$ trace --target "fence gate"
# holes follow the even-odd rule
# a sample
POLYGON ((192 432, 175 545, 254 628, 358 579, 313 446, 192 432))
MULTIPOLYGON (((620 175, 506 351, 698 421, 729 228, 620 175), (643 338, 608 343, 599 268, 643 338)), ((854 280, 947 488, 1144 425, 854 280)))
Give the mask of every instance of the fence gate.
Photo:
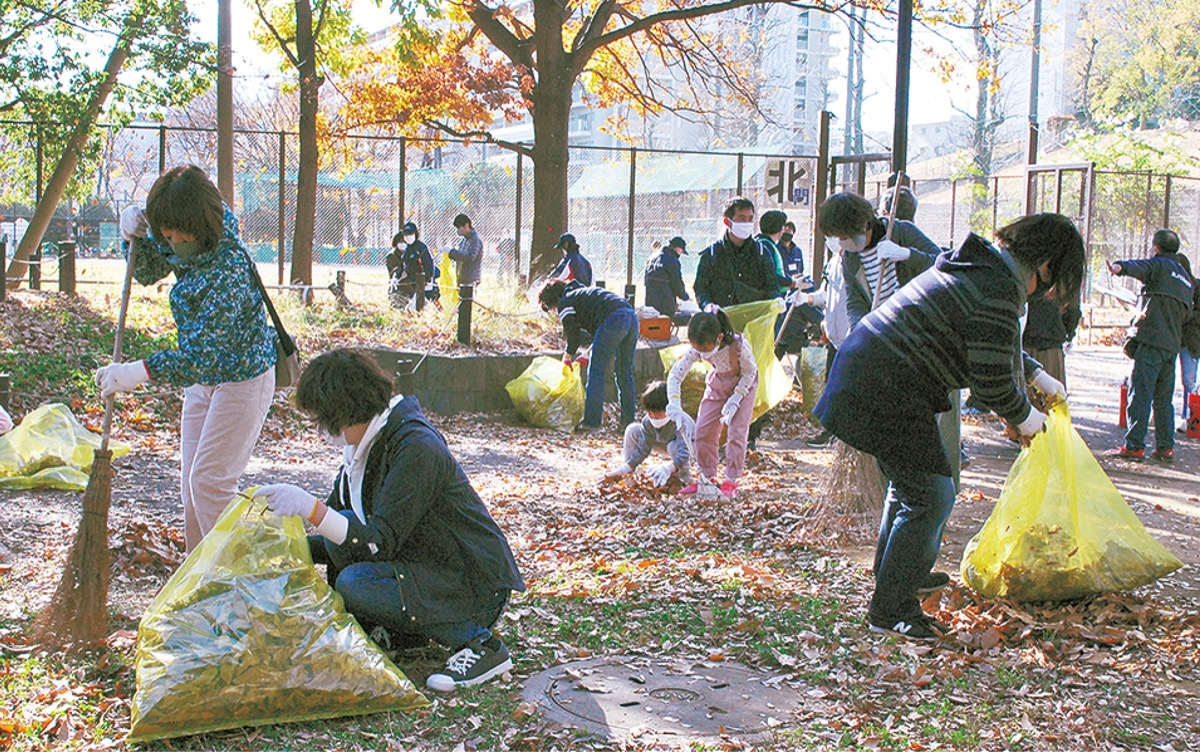
MULTIPOLYGON (((1026 165, 1026 192, 1025 215, 1046 212, 1053 212, 1066 215, 1074 222, 1084 238, 1087 264, 1091 268, 1091 223, 1095 185, 1094 165, 1090 162, 1049 165, 1026 165)), ((1091 274, 1085 276, 1084 298, 1091 293, 1091 274)))

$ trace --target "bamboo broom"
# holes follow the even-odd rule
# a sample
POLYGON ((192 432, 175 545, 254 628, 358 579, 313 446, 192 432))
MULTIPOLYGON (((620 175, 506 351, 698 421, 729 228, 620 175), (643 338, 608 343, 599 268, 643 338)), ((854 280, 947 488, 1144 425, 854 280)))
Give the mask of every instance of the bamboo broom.
MULTIPOLYGON (((856 543, 873 538, 877 534, 886 485, 875 458, 840 441, 835 441, 832 453, 832 466, 817 502, 810 508, 808 533, 818 538, 836 537, 847 543, 856 543)), ((903 172, 898 172, 892 194, 885 239, 891 240, 894 228, 900 188, 903 180, 903 172)), ((881 260, 872 302, 872 310, 878 307, 888 261, 881 260)))
MULTIPOLYGON (((88 483, 83 497, 81 521, 58 586, 48 605, 41 611, 32 628, 33 642, 47 648, 77 651, 95 648, 104 644, 107 638, 107 599, 111 564, 108 543, 108 515, 111 502, 112 469, 109 445, 115 397, 108 396, 105 402, 100 448, 95 451, 88 483)), ((131 240, 114 345, 113 363, 121 362, 125 325, 130 296, 137 243, 131 240)))

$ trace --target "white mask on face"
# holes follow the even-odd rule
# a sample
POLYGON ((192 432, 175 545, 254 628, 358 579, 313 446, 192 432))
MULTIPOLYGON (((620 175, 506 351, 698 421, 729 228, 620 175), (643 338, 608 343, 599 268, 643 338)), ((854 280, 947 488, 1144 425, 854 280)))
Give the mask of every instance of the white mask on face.
POLYGON ((715 348, 712 350, 707 352, 701 351, 693 346, 693 350, 699 355, 699 357, 707 361, 712 359, 720 348, 715 348))
POLYGON ((672 419, 667 416, 660 418, 647 417, 651 425, 656 428, 661 428, 670 423, 672 419))
POLYGON ((749 238, 753 235, 754 229, 754 221, 747 222, 731 222, 729 226, 729 232, 733 237, 744 240, 749 238))
POLYGON ((856 253, 861 252, 866 248, 867 238, 866 233, 861 233, 851 238, 839 238, 838 242, 843 252, 847 252, 856 253))
POLYGON ((415 243, 416 239, 416 235, 404 235, 404 241, 409 244, 415 243))
POLYGON ((342 432, 336 434, 332 434, 322 427, 318 430, 321 436, 328 443, 337 448, 344 448, 349 445, 349 443, 342 432))

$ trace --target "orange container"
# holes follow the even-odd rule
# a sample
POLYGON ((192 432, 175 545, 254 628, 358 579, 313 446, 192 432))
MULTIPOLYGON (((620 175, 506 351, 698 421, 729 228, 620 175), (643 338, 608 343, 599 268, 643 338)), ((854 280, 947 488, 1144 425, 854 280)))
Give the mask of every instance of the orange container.
POLYGON ((644 318, 639 320, 639 332, 641 336, 648 340, 663 341, 669 340, 672 335, 672 330, 671 319, 667 317, 657 317, 653 318, 644 318))

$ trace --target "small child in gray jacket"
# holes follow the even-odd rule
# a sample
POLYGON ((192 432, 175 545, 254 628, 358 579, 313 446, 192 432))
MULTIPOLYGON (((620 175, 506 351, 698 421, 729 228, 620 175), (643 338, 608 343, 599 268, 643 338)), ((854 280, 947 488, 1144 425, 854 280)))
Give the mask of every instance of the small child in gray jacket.
POLYGON ((647 413, 642 419, 627 426, 624 437, 623 464, 605 476, 605 480, 612 480, 631 473, 655 451, 669 458, 665 462, 649 467, 647 472, 655 487, 664 487, 674 474, 684 486, 689 483, 691 458, 688 446, 694 440, 695 424, 691 417, 684 413, 681 426, 667 416, 666 409, 668 404, 667 387, 664 381, 655 381, 648 385, 641 396, 641 402, 647 413))

